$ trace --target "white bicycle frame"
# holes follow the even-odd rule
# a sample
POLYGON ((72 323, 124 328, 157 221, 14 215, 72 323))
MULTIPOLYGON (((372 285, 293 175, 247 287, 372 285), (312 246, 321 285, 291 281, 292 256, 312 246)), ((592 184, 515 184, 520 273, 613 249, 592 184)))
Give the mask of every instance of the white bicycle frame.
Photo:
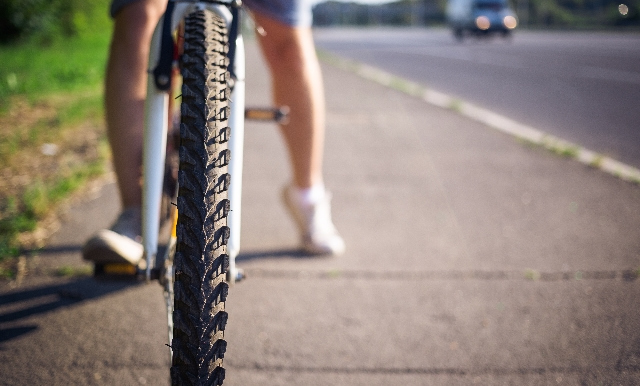
MULTIPOLYGON (((155 265, 158 248, 160 225, 160 211, 164 174, 168 128, 169 100, 170 92, 159 90, 156 85, 153 73, 160 59, 161 44, 164 16, 155 28, 150 47, 148 79, 144 118, 143 181, 142 232, 147 282, 151 277, 151 270, 155 265)), ((228 167, 231 180, 229 191, 229 198, 231 205, 228 220, 230 235, 227 245, 230 264, 228 277, 231 283, 235 280, 237 272, 234 261, 240 250, 240 229, 244 128, 245 92, 245 64, 244 43, 239 30, 236 41, 235 56, 232 60, 236 77, 231 95, 231 113, 229 125, 231 131, 229 146, 232 156, 228 167)), ((232 21, 232 14, 225 5, 186 0, 185 2, 176 1, 171 17, 171 31, 176 31, 182 20, 189 14, 196 11, 207 9, 220 16, 225 22, 229 31, 232 21)))

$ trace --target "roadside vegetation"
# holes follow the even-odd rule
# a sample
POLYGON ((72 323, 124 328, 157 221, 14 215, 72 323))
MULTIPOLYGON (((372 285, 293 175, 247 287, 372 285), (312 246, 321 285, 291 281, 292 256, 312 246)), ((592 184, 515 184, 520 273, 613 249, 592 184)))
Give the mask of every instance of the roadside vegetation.
MULTIPOLYGON (((521 27, 540 29, 613 29, 628 28, 637 30, 640 26, 640 0, 507 0, 517 13, 521 27)), ((344 25, 372 26, 377 25, 416 26, 427 25, 431 26, 445 24, 445 11, 448 0, 407 0, 391 1, 380 4, 365 4, 358 2, 328 0, 317 5, 314 10, 314 23, 319 26, 344 25)))
POLYGON ((109 157, 102 119, 102 83, 111 28, 111 22, 107 16, 108 0, 3 0, 0 5, 0 144, 0 276, 11 276, 11 257, 16 257, 25 249, 37 247, 39 242, 36 232, 39 222, 54 212, 58 204, 83 185, 88 179, 104 173, 106 161, 109 157))

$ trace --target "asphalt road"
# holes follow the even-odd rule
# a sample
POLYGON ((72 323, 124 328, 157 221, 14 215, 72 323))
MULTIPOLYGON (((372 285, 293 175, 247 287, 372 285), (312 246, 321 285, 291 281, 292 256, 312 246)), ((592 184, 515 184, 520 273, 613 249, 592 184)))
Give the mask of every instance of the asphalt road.
POLYGON ((468 39, 462 43, 455 42, 450 32, 444 29, 317 29, 315 33, 316 43, 320 49, 378 67, 389 72, 476 104, 543 131, 586 147, 637 167, 640 166, 640 107, 640 34, 548 32, 517 31, 512 39, 468 39))
MULTIPOLYGON (((640 281, 635 273, 640 265, 640 187, 544 150, 524 145, 478 122, 330 66, 323 65, 328 112, 324 180, 333 193, 333 218, 347 245, 347 252, 339 258, 312 258, 298 253, 298 234, 279 199, 281 188, 290 180, 286 152, 275 125, 256 122, 247 123, 244 162, 241 253, 237 261, 249 277, 231 289, 226 307, 230 315, 225 337, 228 342, 225 386, 552 385, 637 385, 640 378, 640 281)), ((26 275, 21 284, 0 280, 0 386, 65 385, 169 385, 166 340, 166 316, 160 287, 156 283, 100 282, 81 274, 90 267, 79 257, 83 243, 94 231, 108 226, 120 210, 115 184, 109 183, 71 203, 60 228, 43 249, 26 259, 26 275), (60 277, 60 270, 74 272, 78 273, 60 277)), ((263 105, 270 97, 269 83, 256 46, 248 41, 248 105, 263 105)))

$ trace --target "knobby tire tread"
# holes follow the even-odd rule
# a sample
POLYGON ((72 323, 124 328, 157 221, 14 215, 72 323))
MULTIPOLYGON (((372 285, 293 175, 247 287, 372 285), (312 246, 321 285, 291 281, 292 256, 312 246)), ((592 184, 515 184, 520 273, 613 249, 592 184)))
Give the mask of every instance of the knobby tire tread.
POLYGON ((227 218, 229 203, 227 196, 230 179, 227 168, 230 156, 228 148, 229 84, 227 31, 223 20, 213 13, 207 10, 195 12, 185 19, 184 50, 181 61, 183 79, 179 155, 180 161, 178 178, 179 188, 177 203, 178 208, 177 243, 175 261, 173 353, 171 375, 172 385, 222 385, 225 374, 222 362, 226 349, 224 334, 227 318, 225 305, 228 289, 226 274, 229 264, 226 245, 229 237, 227 218))

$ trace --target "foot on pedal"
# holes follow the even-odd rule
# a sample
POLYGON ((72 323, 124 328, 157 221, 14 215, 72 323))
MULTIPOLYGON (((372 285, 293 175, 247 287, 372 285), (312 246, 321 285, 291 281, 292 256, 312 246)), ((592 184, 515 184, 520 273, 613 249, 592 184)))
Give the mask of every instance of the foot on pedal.
POLYGON ((134 266, 138 265, 143 256, 143 248, 140 235, 141 219, 140 208, 129 208, 122 212, 111 228, 101 230, 88 240, 84 246, 82 252, 83 259, 93 262, 97 265, 112 264, 126 264, 134 266))
POLYGON ((110 229, 104 229, 99 231, 87 241, 82 250, 83 259, 95 263, 94 275, 98 277, 129 278, 136 278, 140 267, 143 254, 143 247, 140 241, 141 215, 140 208, 128 208, 121 213, 110 229))

